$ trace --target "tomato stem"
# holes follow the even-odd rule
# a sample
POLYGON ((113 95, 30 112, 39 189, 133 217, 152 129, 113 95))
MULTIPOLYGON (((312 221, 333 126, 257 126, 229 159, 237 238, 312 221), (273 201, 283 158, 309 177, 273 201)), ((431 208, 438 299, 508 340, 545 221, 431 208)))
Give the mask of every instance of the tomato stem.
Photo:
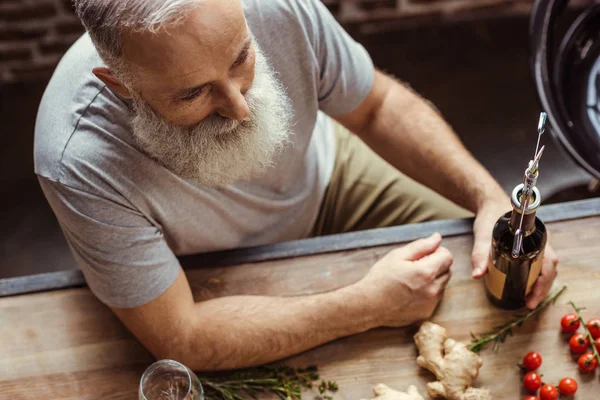
POLYGON ((572 306, 576 313, 579 319, 587 337, 590 342, 593 352, 593 353, 599 364, 600 364, 600 355, 594 344, 594 340, 582 316, 580 311, 586 309, 584 308, 579 308, 571 301, 568 303, 572 306))

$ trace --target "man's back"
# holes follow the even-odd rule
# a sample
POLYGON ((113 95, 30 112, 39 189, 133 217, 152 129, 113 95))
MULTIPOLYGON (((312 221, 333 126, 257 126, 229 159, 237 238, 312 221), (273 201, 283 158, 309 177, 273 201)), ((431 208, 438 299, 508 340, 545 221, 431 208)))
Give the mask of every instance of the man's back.
POLYGON ((335 115, 351 111, 368 93, 372 79, 372 66, 366 53, 342 32, 321 4, 315 1, 282 1, 262 3, 255 0, 245 2, 245 13, 251 30, 292 101, 295 118, 291 143, 274 161, 274 166, 263 175, 249 182, 238 182, 223 189, 200 187, 174 174, 139 150, 131 134, 132 109, 128 101, 117 96, 91 73, 92 68, 103 65, 88 36, 84 35, 68 52, 59 65, 42 100, 36 126, 35 165, 42 186, 92 290, 107 304, 123 307, 141 304, 154 298, 172 284, 179 268, 175 255, 185 254, 302 238, 310 233, 333 167, 335 151, 327 117, 319 109, 335 115))

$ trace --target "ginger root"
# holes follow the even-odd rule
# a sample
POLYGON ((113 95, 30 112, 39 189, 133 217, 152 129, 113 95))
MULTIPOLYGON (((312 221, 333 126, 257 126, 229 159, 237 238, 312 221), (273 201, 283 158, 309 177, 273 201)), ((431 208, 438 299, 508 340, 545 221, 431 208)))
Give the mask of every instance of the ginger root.
POLYGON ((416 387, 412 385, 408 388, 408 393, 396 391, 384 384, 378 384, 372 389, 376 397, 371 400, 424 400, 422 396, 419 393, 416 387))
POLYGON ((418 365, 430 371, 437 377, 438 381, 427 384, 428 395, 433 399, 442 398, 449 400, 492 400, 491 393, 486 389, 477 389, 470 386, 477 377, 483 363, 479 355, 469 350, 465 345, 448 338, 444 328, 431 322, 424 322, 414 339, 420 354, 417 358, 418 365))

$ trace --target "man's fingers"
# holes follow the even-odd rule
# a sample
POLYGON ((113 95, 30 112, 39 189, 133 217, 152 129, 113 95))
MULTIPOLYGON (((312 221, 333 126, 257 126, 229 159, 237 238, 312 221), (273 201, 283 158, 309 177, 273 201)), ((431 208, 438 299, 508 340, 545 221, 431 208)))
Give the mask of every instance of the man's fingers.
POLYGON ((544 258, 541 274, 534 285, 533 289, 527 300, 526 304, 527 308, 532 309, 536 308, 549 292, 557 275, 557 270, 556 268, 558 260, 552 249, 550 247, 548 253, 544 258))
POLYGON ((491 243, 491 236, 487 235, 481 235, 475 237, 472 255, 472 264, 473 270, 472 274, 473 278, 479 279, 484 276, 487 270, 487 266, 488 262, 491 243))
POLYGON ((436 251, 439 247, 441 243, 442 238, 439 233, 435 233, 427 238, 417 240, 410 243, 394 251, 402 259, 410 261, 415 261, 420 259, 436 251))
POLYGON ((548 263, 547 268, 552 268, 556 274, 557 270, 556 267, 557 267, 559 260, 557 255, 551 246, 547 245, 545 252, 544 261, 548 260, 552 263, 548 263))
POLYGON ((488 268, 489 254, 491 246, 493 228, 495 224, 500 216, 506 214, 506 211, 510 210, 510 200, 503 195, 494 200, 491 200, 484 204, 478 212, 473 227, 474 239, 472 257, 472 276, 477 279, 484 276, 488 268))
POLYGON ((449 270, 447 272, 443 274, 436 278, 435 283, 438 287, 442 290, 446 287, 452 276, 452 272, 453 271, 449 270))
POLYGON ((533 289, 526 302, 526 307, 530 309, 535 309, 543 299, 548 292, 553 282, 544 276, 542 274, 538 279, 534 285, 533 289))
POLYGON ((450 280, 452 275, 450 270, 436 278, 434 282, 429 286, 428 290, 430 296, 436 298, 441 299, 450 280))
POLYGON ((451 266, 453 262, 453 257, 450 251, 443 247, 439 247, 435 252, 424 257, 417 261, 416 262, 419 266, 426 270, 429 269, 433 269, 436 277, 439 277, 449 272, 451 266))

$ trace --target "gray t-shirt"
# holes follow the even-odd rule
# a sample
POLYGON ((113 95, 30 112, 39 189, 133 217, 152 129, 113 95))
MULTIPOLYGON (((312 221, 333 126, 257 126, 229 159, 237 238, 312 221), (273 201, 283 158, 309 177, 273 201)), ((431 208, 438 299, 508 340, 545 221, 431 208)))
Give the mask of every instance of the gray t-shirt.
POLYGON ((345 32, 319 0, 244 0, 244 9, 250 28, 291 98, 296 118, 291 146, 275 160, 275 166, 264 175, 249 182, 239 182, 220 190, 196 186, 172 173, 137 149, 130 132, 131 109, 92 74, 92 68, 103 64, 87 34, 82 36, 65 55, 59 64, 42 99, 36 123, 34 152, 35 168, 41 185, 90 288, 101 301, 112 307, 135 307, 158 297, 173 283, 180 269, 176 256, 305 238, 311 230, 333 170, 335 147, 329 117, 350 112, 364 100, 371 88, 374 75, 372 62, 366 51, 345 32))

